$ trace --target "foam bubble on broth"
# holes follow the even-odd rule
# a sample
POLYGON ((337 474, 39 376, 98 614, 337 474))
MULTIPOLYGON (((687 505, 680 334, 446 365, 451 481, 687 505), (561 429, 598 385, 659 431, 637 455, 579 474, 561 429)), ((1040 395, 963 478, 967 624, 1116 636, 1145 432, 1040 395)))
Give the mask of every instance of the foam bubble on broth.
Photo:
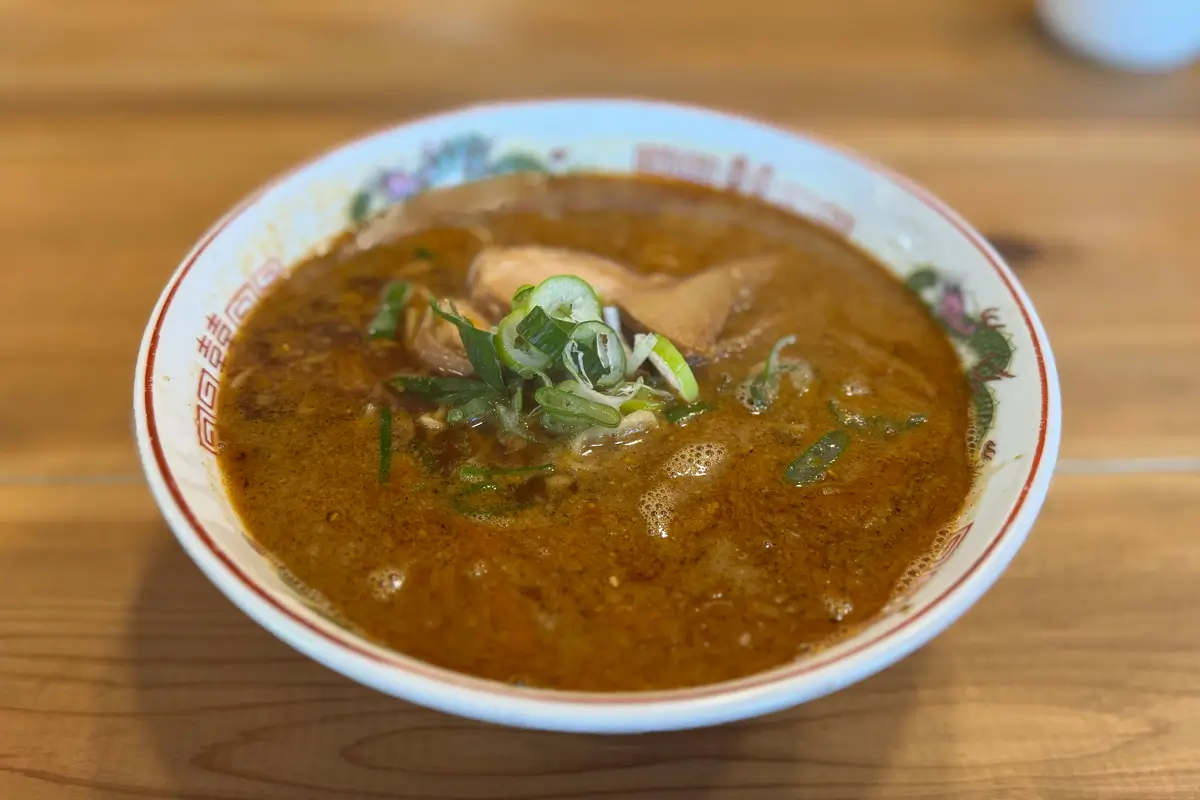
POLYGON ((714 442, 701 442, 687 445, 676 452, 664 465, 664 471, 670 478, 699 477, 711 474, 724 462, 728 455, 728 449, 722 444, 714 442))
POLYGON ((669 534, 669 526, 676 507, 676 499, 675 492, 663 482, 656 485, 639 498, 639 511, 646 522, 648 531, 651 535, 661 538, 667 538, 669 534))
POLYGON ((842 597, 826 596, 824 599, 824 603, 832 621, 839 622, 846 618, 853 610, 853 602, 847 598, 842 597))
POLYGON ((402 588, 406 578, 405 572, 398 568, 389 566, 374 570, 368 577, 368 583, 372 590, 372 594, 376 599, 385 600, 402 588))

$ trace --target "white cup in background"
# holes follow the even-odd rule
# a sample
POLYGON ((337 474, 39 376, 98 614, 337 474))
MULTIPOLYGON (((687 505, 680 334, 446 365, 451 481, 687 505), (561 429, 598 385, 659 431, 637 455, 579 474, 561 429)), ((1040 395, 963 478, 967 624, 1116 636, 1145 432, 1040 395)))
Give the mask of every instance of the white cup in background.
POLYGON ((1200 0, 1038 0, 1039 13, 1046 27, 1069 47, 1097 61, 1122 69, 1151 72, 1170 70, 1184 66, 1200 56, 1200 0))

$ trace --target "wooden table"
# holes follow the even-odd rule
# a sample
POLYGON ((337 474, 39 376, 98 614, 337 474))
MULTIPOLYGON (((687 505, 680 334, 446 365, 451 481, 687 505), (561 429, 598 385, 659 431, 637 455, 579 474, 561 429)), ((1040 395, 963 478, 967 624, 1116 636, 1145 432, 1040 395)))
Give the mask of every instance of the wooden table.
POLYGON ((1200 71, 1150 78, 1109 73, 1067 57, 1036 29, 1028 3, 1017 0, 882 0, 734 3, 711 0, 458 0, 336 3, 313 0, 56 0, 0 0, 0 746, 0 798, 187 798, 191 800, 373 798, 1064 798, 1200 798, 1200 314, 1200 71), (1009 256, 1042 314, 1059 357, 1067 415, 1061 467, 1040 523, 1006 576, 959 624, 916 655, 854 688, 786 713, 718 729, 641 737, 584 737, 506 730, 451 718, 372 693, 306 660, 262 631, 217 594, 177 547, 149 497, 130 440, 130 398, 135 347, 154 300, 181 255, 210 221, 252 187, 299 159, 387 121, 476 100, 572 93, 640 94, 717 105, 818 132, 867 152, 920 180, 975 222, 1009 256))

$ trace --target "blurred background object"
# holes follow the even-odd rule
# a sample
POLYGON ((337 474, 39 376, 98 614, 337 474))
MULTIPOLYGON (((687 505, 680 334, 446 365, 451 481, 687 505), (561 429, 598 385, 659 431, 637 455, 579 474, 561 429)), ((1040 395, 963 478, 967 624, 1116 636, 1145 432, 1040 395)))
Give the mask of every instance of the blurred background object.
POLYGON ((1049 30, 1067 45, 1086 56, 1114 67, 1138 71, 1167 71, 1185 66, 1200 56, 1200 0, 1039 0, 1039 13, 1049 30))

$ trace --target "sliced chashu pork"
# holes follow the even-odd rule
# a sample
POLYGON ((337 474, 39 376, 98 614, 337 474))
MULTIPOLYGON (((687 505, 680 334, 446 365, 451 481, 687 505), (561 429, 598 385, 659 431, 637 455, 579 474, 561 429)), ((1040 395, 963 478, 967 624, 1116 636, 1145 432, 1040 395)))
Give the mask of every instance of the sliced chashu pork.
MULTIPOLYGON (((473 374, 474 370, 468 358, 457 327, 435 313, 430 308, 426 308, 409 345, 413 354, 423 363, 440 374, 454 376, 468 376, 473 374)), ((487 317, 468 302, 450 299, 442 301, 442 308, 448 309, 451 301, 459 313, 478 328, 487 329, 490 324, 487 317)))
POLYGON ((426 191, 394 205, 366 222, 354 237, 353 247, 360 251, 391 241, 437 224, 467 220, 472 216, 532 203, 542 195, 547 177, 540 173, 515 173, 467 183, 451 187, 426 191))
POLYGON ((662 274, 646 275, 637 273, 618 263, 600 256, 576 250, 538 246, 486 247, 477 255, 468 272, 469 299, 479 309, 494 316, 501 316, 509 310, 513 296, 522 285, 537 285, 547 278, 559 275, 574 275, 589 283, 597 293, 604 304, 614 304, 629 293, 671 285, 675 280, 662 274))
POLYGON ((712 358, 720 336, 732 311, 748 308, 753 301, 755 292, 770 279, 778 265, 778 259, 772 255, 742 259, 717 266, 666 286, 643 288, 623 294, 617 301, 625 315, 625 322, 636 330, 656 332, 668 338, 690 360, 705 360, 712 358))

